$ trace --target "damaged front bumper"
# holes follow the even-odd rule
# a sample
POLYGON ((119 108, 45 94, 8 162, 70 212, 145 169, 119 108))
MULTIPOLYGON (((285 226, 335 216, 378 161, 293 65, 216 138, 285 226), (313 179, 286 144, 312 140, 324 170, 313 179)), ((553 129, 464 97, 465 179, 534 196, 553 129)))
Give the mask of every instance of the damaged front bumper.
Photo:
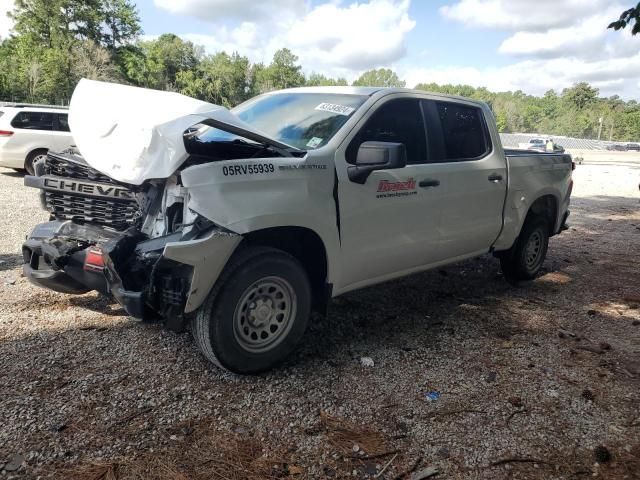
POLYGON ((203 303, 229 258, 241 240, 242 236, 212 227, 184 234, 180 232, 150 239, 134 231, 118 232, 89 225, 81 225, 68 221, 50 221, 36 226, 23 245, 24 274, 33 284, 64 293, 79 294, 94 290, 113 297, 133 317, 147 319, 157 317, 180 320, 184 314, 194 311, 203 303))

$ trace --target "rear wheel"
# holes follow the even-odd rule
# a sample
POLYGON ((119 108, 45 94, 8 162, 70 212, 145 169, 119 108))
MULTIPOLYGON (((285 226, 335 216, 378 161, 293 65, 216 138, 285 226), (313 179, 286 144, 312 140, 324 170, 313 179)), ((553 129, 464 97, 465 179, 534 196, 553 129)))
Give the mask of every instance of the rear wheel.
POLYGON ((197 312, 192 325, 193 334, 197 344, 207 359, 219 366, 236 373, 250 374, 268 370, 282 361, 294 350, 306 329, 310 312, 311 294, 309 281, 305 270, 295 258, 280 250, 263 247, 249 247, 239 252, 232 258, 206 301, 197 312))
POLYGON ((511 280, 531 280, 537 276, 542 266, 546 256, 549 238, 549 227, 548 223, 545 219, 538 217, 532 217, 526 221, 518 238, 512 248, 500 254, 501 267, 504 275, 511 280))
POLYGON ((28 155, 25 161, 25 168, 26 172, 30 175, 34 175, 35 170, 33 165, 38 161, 45 159, 48 151, 45 149, 40 149, 32 152, 28 155))

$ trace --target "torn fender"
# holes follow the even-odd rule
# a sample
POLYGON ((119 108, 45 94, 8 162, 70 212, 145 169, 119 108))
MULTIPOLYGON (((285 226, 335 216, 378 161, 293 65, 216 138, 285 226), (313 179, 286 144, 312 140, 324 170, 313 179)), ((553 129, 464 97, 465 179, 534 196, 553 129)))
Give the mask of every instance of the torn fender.
POLYGON ((270 137, 244 122, 226 108, 175 93, 82 79, 75 89, 70 103, 69 122, 76 146, 88 164, 97 170, 120 182, 138 185, 149 179, 168 178, 188 157, 185 147, 183 137, 185 131, 196 124, 203 123, 281 150, 298 150, 270 137))
POLYGON ((164 258, 176 261, 193 267, 193 273, 185 307, 185 314, 195 311, 205 300, 223 269, 229 259, 242 239, 242 236, 225 232, 215 231, 205 238, 189 241, 172 242, 165 245, 163 254, 164 258))
MULTIPOLYGON (((316 234, 324 245, 327 265, 327 283, 335 283, 340 277, 340 264, 331 260, 339 257, 340 245, 336 202, 334 196, 335 181, 332 152, 311 151, 303 158, 261 158, 221 161, 188 167, 181 172, 182 183, 188 192, 188 208, 227 230, 243 235, 262 230, 283 227, 295 227, 307 229, 316 234)), ((309 253, 321 255, 321 251, 309 253)))

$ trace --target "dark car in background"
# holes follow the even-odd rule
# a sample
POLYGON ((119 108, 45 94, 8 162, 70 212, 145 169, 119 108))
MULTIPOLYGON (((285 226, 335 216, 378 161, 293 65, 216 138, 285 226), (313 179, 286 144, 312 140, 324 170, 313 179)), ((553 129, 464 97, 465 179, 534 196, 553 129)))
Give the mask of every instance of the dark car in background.
POLYGON ((626 150, 629 151, 640 151, 640 144, 638 143, 628 143, 626 146, 626 150))
POLYGON ((610 151, 625 151, 627 150, 626 145, 620 144, 610 144, 606 146, 606 149, 610 151))

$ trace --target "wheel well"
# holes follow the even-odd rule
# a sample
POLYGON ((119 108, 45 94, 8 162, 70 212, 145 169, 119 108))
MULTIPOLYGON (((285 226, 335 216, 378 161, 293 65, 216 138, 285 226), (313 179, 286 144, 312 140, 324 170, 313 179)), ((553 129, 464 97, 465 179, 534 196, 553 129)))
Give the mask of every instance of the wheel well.
POLYGON ((303 227, 273 227, 244 234, 244 242, 253 245, 267 246, 285 251, 296 258, 304 267, 309 277, 312 289, 314 309, 325 313, 331 293, 331 287, 327 282, 327 258, 325 246, 318 234, 311 230, 303 227))
POLYGON ((40 152, 48 153, 48 149, 46 148, 36 148, 29 152, 25 158, 25 162, 26 161, 35 156, 40 152))
POLYGON ((532 216, 543 218, 547 220, 549 228, 549 235, 553 235, 557 218, 557 199, 552 195, 544 195, 536 200, 531 206, 525 220, 525 224, 532 216))

